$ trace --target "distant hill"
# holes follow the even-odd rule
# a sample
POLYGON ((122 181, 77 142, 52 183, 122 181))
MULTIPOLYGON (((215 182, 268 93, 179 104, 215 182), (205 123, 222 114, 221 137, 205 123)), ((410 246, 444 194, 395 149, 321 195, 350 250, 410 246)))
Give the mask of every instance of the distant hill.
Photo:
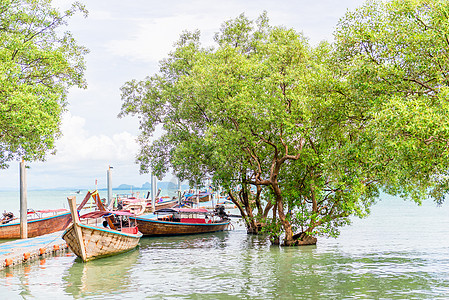
POLYGON ((158 188, 165 189, 177 189, 177 184, 172 182, 158 182, 157 185, 158 188))
POLYGON ((129 189, 141 189, 136 187, 137 186, 126 184, 121 184, 117 187, 112 189, 126 190, 129 189))
MULTIPOLYGON (((137 190, 149 190, 151 189, 151 185, 149 182, 145 182, 141 187, 138 187, 134 185, 125 184, 121 184, 117 187, 113 188, 115 190, 132 190, 130 189, 137 190)), ((165 190, 169 189, 172 190, 172 189, 176 190, 177 188, 177 184, 172 182, 157 182, 157 188, 159 188, 165 190)))

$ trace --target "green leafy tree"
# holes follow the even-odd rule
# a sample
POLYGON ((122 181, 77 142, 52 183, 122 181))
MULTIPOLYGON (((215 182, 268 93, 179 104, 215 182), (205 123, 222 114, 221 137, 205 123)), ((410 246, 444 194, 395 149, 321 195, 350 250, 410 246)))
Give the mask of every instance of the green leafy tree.
POLYGON ((336 41, 335 62, 345 79, 337 89, 343 101, 355 103, 359 106, 371 107, 370 111, 361 111, 358 118, 362 120, 366 129, 365 138, 368 146, 364 152, 365 156, 370 155, 378 162, 383 160, 382 178, 376 178, 383 183, 385 191, 420 202, 429 195, 441 204, 448 190, 448 147, 449 135, 448 126, 449 100, 448 96, 449 64, 449 1, 370 1, 360 8, 347 14, 339 23, 336 33, 336 41))
POLYGON ((83 75, 85 69, 84 56, 87 52, 86 48, 79 46, 69 32, 64 32, 60 29, 75 12, 80 11, 87 16, 87 10, 78 2, 74 3, 70 9, 61 13, 51 6, 51 1, 45 0, 0 0, 0 168, 5 168, 11 160, 21 158, 28 160, 44 160, 46 154, 54 148, 54 141, 60 134, 59 130, 62 114, 67 104, 66 99, 69 87, 76 86, 83 88, 86 84, 83 75))
MULTIPOLYGON (((329 154, 319 148, 327 149, 335 144, 335 138, 328 140, 317 129, 322 125, 313 113, 315 99, 307 95, 310 73, 319 71, 319 64, 314 62, 327 51, 313 52, 302 35, 290 29, 269 26, 265 13, 255 23, 242 16, 225 23, 216 37, 217 49, 204 49, 200 47, 198 33, 187 33, 183 35, 168 59, 161 62, 161 73, 141 82, 131 81, 122 87, 123 105, 121 115, 136 114, 141 118, 142 133, 140 139, 142 150, 138 158, 143 171, 151 169, 160 175, 172 167, 178 176, 197 185, 205 176, 212 175, 215 183, 225 188, 242 213, 251 232, 257 232, 264 225, 273 236, 273 241, 277 242, 281 229, 285 233, 285 245, 316 243, 316 239, 312 235, 325 224, 336 224, 336 219, 346 218, 353 213, 364 214, 364 209, 358 209, 358 198, 349 191, 320 200, 317 195, 335 183, 328 174, 328 181, 318 179, 323 176, 322 161, 328 159, 329 154), (163 124, 164 135, 153 143, 149 143, 150 137, 158 124, 163 124), (300 220, 295 214, 298 207, 307 212, 300 220), (294 239, 294 231, 300 222, 302 232, 294 239), (273 219, 267 223, 268 214, 273 208, 273 219), (326 201, 330 202, 328 210, 324 209, 326 201), (253 196, 250 186, 256 187, 253 196), (254 216, 253 209, 258 210, 254 216)), ((336 234, 337 230, 329 231, 325 234, 336 234)))
POLYGON ((446 170, 447 140, 444 129, 438 126, 446 115, 446 70, 445 33, 440 33, 441 43, 431 49, 431 40, 436 36, 426 27, 445 28, 444 9, 439 13, 434 11, 444 6, 441 2, 369 2, 354 13, 348 13, 338 24, 335 44, 322 43, 316 48, 310 47, 303 36, 291 29, 270 26, 265 13, 254 23, 243 15, 225 23, 215 38, 216 48, 200 48, 199 33, 184 33, 167 60, 161 61, 161 73, 141 82, 131 81, 122 86, 122 115, 135 114, 141 118, 141 152, 138 159, 144 172, 151 169, 160 175, 172 168, 178 176, 195 184, 206 176, 212 176, 216 184, 225 187, 245 219, 250 232, 259 232, 260 226, 271 235, 273 243, 279 243, 282 235, 284 245, 314 244, 318 235, 338 236, 340 226, 349 224, 351 216, 363 217, 368 215, 371 206, 382 191, 419 201, 429 194, 441 202, 447 189, 446 170), (148 142, 158 124, 163 124, 164 134, 153 143, 148 142), (414 24, 413 13, 424 14, 425 25, 420 29, 414 24), (413 53, 418 47, 424 52, 419 55, 413 53), (396 54, 397 65, 390 59, 396 54))

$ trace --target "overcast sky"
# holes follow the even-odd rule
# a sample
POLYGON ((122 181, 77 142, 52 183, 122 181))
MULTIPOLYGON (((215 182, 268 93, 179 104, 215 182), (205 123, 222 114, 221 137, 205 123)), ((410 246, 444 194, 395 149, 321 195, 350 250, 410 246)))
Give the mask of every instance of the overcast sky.
MULTIPOLYGON (((117 115, 121 109, 120 87, 127 81, 133 79, 139 80, 158 72, 158 62, 166 57, 183 30, 200 30, 203 45, 212 45, 214 33, 218 31, 223 22, 238 17, 242 12, 251 19, 256 19, 263 11, 267 11, 271 25, 280 25, 300 31, 315 45, 322 40, 332 40, 332 34, 337 23, 347 10, 351 10, 363 4, 363 0, 295 0, 287 1, 235 0, 227 1, 205 0, 192 1, 116 0, 80 0, 90 12, 86 19, 79 14, 70 19, 67 29, 73 33, 79 44, 83 45, 90 49, 87 59, 86 78, 89 86, 85 91, 73 87, 68 95, 69 107, 63 119, 62 130, 63 136, 57 143, 57 154, 48 156, 47 162, 31 162, 27 171, 27 183, 29 189, 42 188, 58 188, 62 187, 90 189, 94 188, 97 179, 99 188, 106 186, 106 171, 109 165, 113 166, 112 181, 114 187, 122 183, 139 186, 149 180, 149 174, 140 175, 138 166, 135 162, 138 146, 135 140, 139 132, 137 119, 130 117, 119 119, 117 115)), ((0 190, 19 187, 19 163, 14 161, 7 170, 0 170, 0 190)), ((54 2, 55 6, 66 8, 74 1, 60 0, 54 2)), ((164 180, 177 180, 169 175, 164 180)))

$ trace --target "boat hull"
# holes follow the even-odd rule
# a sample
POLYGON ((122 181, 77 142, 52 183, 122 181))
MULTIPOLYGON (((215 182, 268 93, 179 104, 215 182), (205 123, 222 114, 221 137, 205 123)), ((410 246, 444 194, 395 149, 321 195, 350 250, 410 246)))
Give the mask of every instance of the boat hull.
POLYGON ((229 221, 218 223, 207 223, 201 224, 191 223, 173 222, 154 220, 141 218, 137 217, 136 219, 139 230, 144 236, 159 236, 180 235, 184 235, 205 233, 212 232, 221 231, 226 230, 230 223, 229 221))
POLYGON ((212 200, 212 198, 210 194, 206 195, 201 197, 200 195, 199 200, 201 202, 208 202, 212 200))
POLYGON ((165 201, 159 202, 155 204, 155 209, 158 210, 158 209, 171 208, 177 205, 178 204, 178 200, 168 200, 170 201, 165 201))
POLYGON ((64 232, 63 237, 72 252, 85 261, 88 261, 96 258, 114 255, 120 253, 130 250, 136 247, 142 235, 141 233, 135 234, 130 234, 106 228, 79 224, 82 234, 82 239, 83 243, 81 246, 76 236, 75 225, 73 224, 64 232), (84 247, 86 255, 86 259, 83 259, 81 247, 84 247))
MULTIPOLYGON (((70 212, 52 216, 39 219, 31 220, 27 220, 27 237, 31 238, 63 230, 67 228, 71 221, 71 216, 70 212)), ((16 239, 20 238, 20 222, 13 222, 15 223, 1 224, 0 227, 0 239, 16 239)))

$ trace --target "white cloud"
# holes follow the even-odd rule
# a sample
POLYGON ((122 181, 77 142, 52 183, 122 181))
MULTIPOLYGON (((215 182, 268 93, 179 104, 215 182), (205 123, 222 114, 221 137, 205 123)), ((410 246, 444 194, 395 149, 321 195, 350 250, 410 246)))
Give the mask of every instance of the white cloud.
MULTIPOLYGON (((68 100, 70 112, 64 116, 61 130, 64 135, 56 143, 57 155, 48 155, 46 162, 31 162, 28 172, 28 183, 30 188, 73 187, 85 186, 90 188, 97 177, 104 187, 107 165, 114 165, 113 178, 114 186, 123 183, 139 185, 149 180, 149 175, 139 175, 139 167, 134 161, 139 149, 136 139, 139 126, 136 118, 117 119, 121 104, 119 88, 124 82, 133 78, 142 78, 158 71, 157 62, 168 56, 183 30, 200 30, 203 47, 213 44, 213 34, 219 30, 222 23, 243 13, 250 19, 255 19, 266 9, 272 25, 283 25, 302 31, 315 43, 323 39, 329 39, 339 17, 343 16, 345 10, 359 5, 365 0, 317 1, 292 1, 280 2, 268 0, 227 1, 205 0, 179 1, 174 0, 169 3, 144 0, 123 1, 111 0, 82 0, 89 12, 89 17, 85 19, 80 13, 70 18, 68 26, 61 29, 71 31, 79 43, 89 48, 91 52, 87 57, 87 74, 88 90, 71 89, 68 100)), ((0 190, 7 187, 18 188, 18 162, 12 162, 9 170, 0 170, 0 190)), ((75 1, 69 0, 52 0, 53 5, 66 9, 75 1)))
POLYGON ((217 31, 222 20, 213 17, 212 15, 200 17, 196 15, 173 15, 175 16, 153 19, 135 19, 134 22, 136 25, 135 33, 124 39, 112 40, 105 45, 111 54, 130 58, 132 60, 139 60, 147 62, 159 61, 163 58, 167 57, 168 53, 173 49, 173 44, 178 40, 181 33, 186 30, 193 31, 200 28, 204 40, 211 42, 213 32, 217 31), (204 37, 205 35, 211 35, 206 40, 204 37))
MULTIPOLYGON (((134 161, 139 148, 135 136, 125 131, 117 132, 110 136, 102 134, 91 134, 88 122, 82 117, 66 113, 63 117, 61 128, 63 135, 56 143, 56 155, 47 155, 46 162, 29 162, 30 168, 27 172, 27 180, 29 189, 56 188, 64 187, 93 188, 97 178, 99 188, 106 187, 106 171, 110 165, 114 167, 113 178, 113 187, 117 186, 122 183, 141 184, 149 180, 147 175, 139 175, 139 167, 134 161)), ((0 172, 0 189, 10 187, 17 187, 17 180, 18 176, 16 163, 12 162, 11 168, 0 172)))
POLYGON ((137 137, 125 131, 114 134, 112 136, 100 135, 92 135, 85 129, 86 121, 83 117, 73 116, 69 113, 64 115, 61 129, 64 135, 56 143, 57 155, 48 157, 48 163, 69 164, 73 164, 84 161, 106 161, 125 162, 135 157, 138 151, 139 147, 136 141, 137 137))
MULTIPOLYGON (((100 187, 106 187, 106 171, 109 165, 115 166, 113 182, 115 187, 121 183, 140 184, 148 180, 147 175, 139 176, 138 166, 134 161, 139 148, 135 136, 126 131, 116 132, 110 136, 102 134, 91 134, 88 128, 89 124, 83 117, 75 116, 67 112, 63 117, 61 128, 63 135, 56 143, 56 155, 48 154, 46 162, 29 162, 30 168, 27 172, 27 180, 29 189, 38 188, 79 187, 93 188, 96 178, 100 187)), ((9 169, 0 171, 0 190, 7 188, 18 188, 18 163, 12 161, 9 169)))

